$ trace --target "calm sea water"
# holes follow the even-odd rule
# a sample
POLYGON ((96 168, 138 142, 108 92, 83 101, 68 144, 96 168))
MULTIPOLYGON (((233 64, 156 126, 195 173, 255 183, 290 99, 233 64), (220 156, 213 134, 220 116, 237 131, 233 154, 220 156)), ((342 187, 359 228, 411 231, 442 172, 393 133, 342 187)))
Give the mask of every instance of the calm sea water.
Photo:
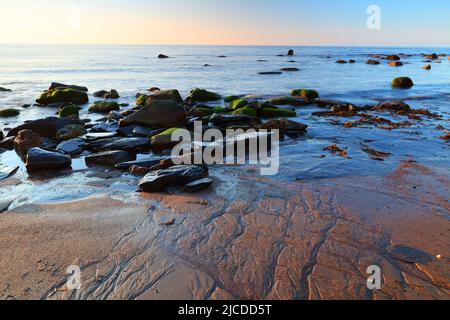
MULTIPOLYGON (((389 131, 372 128, 357 128, 346 130, 341 127, 330 124, 330 119, 311 117, 314 107, 298 109, 298 120, 310 126, 307 136, 299 140, 288 140, 284 142, 281 151, 281 169, 279 177, 283 179, 296 179, 328 178, 349 175, 385 174, 391 172, 402 160, 412 158, 440 170, 448 171, 449 155, 448 143, 438 138, 443 133, 435 128, 439 125, 449 129, 450 95, 450 61, 445 57, 440 64, 432 63, 432 71, 421 70, 424 63, 420 53, 450 53, 450 48, 380 48, 294 47, 295 57, 278 57, 279 53, 285 55, 290 47, 267 47, 173 46, 4 46, 0 47, 0 86, 12 89, 12 93, 0 93, 0 107, 20 107, 24 104, 32 104, 41 91, 45 90, 52 81, 88 86, 90 93, 103 89, 117 89, 121 96, 120 102, 133 103, 136 92, 143 92, 154 85, 163 89, 176 88, 185 96, 195 86, 226 94, 252 94, 266 96, 288 95, 292 88, 316 88, 323 98, 339 99, 359 104, 374 104, 379 101, 391 99, 405 99, 413 108, 427 108, 444 116, 443 120, 424 120, 411 127, 389 131), (399 68, 389 67, 385 61, 379 66, 366 65, 365 61, 374 53, 393 54, 412 54, 403 60, 405 65, 399 68), (325 153, 322 149, 333 142, 346 149, 352 159, 348 160, 335 156, 319 157, 325 153), (391 79, 399 76, 408 76, 414 80, 415 86, 410 90, 393 90, 390 86, 391 79), (393 154, 383 162, 372 161, 362 150, 362 145, 393 154), (296 67, 301 71, 269 76, 257 75, 263 71, 276 71, 288 67, 296 67), (338 59, 354 59, 358 63, 343 65, 333 63, 338 59), (156 59, 159 53, 170 55, 170 59, 156 59)), ((0 120, 0 128, 6 129, 24 121, 52 115, 56 111, 37 107, 32 107, 22 111, 20 118, 0 120)), ((0 156, 0 165, 13 165, 17 160, 9 152, 0 156)))

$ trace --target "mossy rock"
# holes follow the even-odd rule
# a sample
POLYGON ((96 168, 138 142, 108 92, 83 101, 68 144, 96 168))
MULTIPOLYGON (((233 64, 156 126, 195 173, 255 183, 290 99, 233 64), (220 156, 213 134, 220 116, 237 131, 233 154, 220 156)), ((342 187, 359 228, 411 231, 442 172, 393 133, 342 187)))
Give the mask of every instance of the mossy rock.
POLYGON ((189 97, 190 98, 194 101, 202 102, 213 101, 221 100, 222 98, 219 94, 202 89, 196 88, 192 90, 191 91, 189 97))
POLYGON ((247 100, 241 99, 240 98, 233 100, 230 104, 230 109, 235 110, 242 108, 243 108, 249 104, 247 100))
POLYGON ((414 85, 413 81, 410 78, 406 77, 398 77, 400 78, 395 78, 392 82, 392 87, 402 89, 409 89, 413 87, 414 85))
POLYGON ((79 105, 88 103, 89 101, 87 93, 83 91, 80 91, 69 88, 55 88, 57 89, 52 89, 45 92, 36 100, 37 103, 43 105, 47 105, 55 103, 65 103, 63 102, 71 103, 79 105))
POLYGON ((18 116, 20 113, 20 111, 16 109, 0 109, 0 117, 1 117, 5 118, 18 116))
POLYGON ((319 97, 319 95, 317 91, 316 90, 306 89, 295 89, 297 90, 292 90, 291 94, 293 95, 291 96, 297 96, 308 99, 318 99, 319 97))
POLYGON ((234 95, 230 95, 232 96, 228 96, 224 98, 224 101, 228 103, 233 101, 237 99, 239 99, 239 97, 234 95))
POLYGON ((157 149, 162 149, 169 148, 177 144, 179 142, 177 141, 172 141, 172 134, 178 130, 182 130, 184 131, 186 129, 174 128, 170 128, 161 133, 151 137, 150 140, 152 147, 156 148, 157 149))
POLYGON ((136 99, 136 105, 139 106, 144 106, 146 103, 149 96, 145 95, 141 94, 143 95, 139 95, 136 99))
POLYGON ((295 117, 297 116, 296 112, 294 110, 284 109, 277 109, 265 108, 261 110, 261 116, 264 118, 270 118, 285 117, 283 118, 295 117))
POLYGON ((277 97, 269 100, 268 103, 274 105, 282 105, 299 106, 297 107, 305 106, 310 104, 309 102, 302 98, 302 99, 291 97, 277 97))
POLYGON ((257 116, 257 111, 253 108, 249 107, 246 107, 238 109, 233 112, 234 115, 240 115, 257 116))
POLYGON ((221 106, 216 106, 211 109, 215 112, 213 113, 226 113, 227 111, 228 110, 221 106))
POLYGON ((88 133, 87 132, 83 125, 76 124, 72 124, 74 125, 69 125, 59 130, 58 131, 56 137, 59 141, 67 141, 84 135, 88 133))
POLYGON ((101 113, 106 114, 112 111, 116 111, 120 110, 120 105, 116 102, 100 102, 96 103, 89 108, 89 112, 96 113, 101 113))
POLYGON ((65 106, 60 110, 58 114, 61 118, 73 116, 79 116, 79 112, 80 108, 74 105, 69 105, 65 106))

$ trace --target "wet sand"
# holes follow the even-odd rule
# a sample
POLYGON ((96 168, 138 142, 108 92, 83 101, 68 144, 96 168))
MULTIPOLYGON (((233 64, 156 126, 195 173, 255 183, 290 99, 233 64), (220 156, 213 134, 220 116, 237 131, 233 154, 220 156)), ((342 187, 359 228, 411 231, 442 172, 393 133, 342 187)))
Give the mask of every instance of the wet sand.
POLYGON ((106 194, 68 203, 28 205, 0 214, 0 299, 450 299, 449 255, 449 178, 413 162, 403 162, 395 172, 383 178, 358 177, 285 183, 263 179, 245 171, 236 179, 225 178, 227 173, 217 175, 214 189, 195 195, 176 194, 138 194, 137 199, 126 199, 106 194), (82 272, 82 287, 80 291, 68 291, 65 285, 67 279, 66 270, 69 265, 80 265, 82 272), (366 268, 371 265, 380 265, 383 278, 382 290, 368 291, 366 268))

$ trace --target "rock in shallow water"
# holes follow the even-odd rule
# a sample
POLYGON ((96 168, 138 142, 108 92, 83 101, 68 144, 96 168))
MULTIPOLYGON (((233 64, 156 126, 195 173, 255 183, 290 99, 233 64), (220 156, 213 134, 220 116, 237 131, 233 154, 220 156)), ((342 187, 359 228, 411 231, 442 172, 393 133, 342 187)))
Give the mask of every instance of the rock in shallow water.
POLYGON ((43 105, 47 105, 55 103, 65 103, 63 102, 72 103, 78 105, 85 104, 89 101, 87 93, 83 91, 80 91, 69 88, 58 88, 56 89, 52 89, 42 93, 40 97, 36 101, 37 103, 43 105))
POLYGON ((36 133, 31 130, 23 130, 18 133, 18 134, 14 141, 14 148, 18 154, 22 156, 26 155, 31 148, 40 147, 42 146, 43 142, 41 137, 36 133))
POLYGON ((33 131, 38 134, 42 137, 51 138, 55 138, 58 131, 66 126, 74 124, 80 124, 80 122, 69 118, 65 118, 49 117, 50 118, 40 119, 26 123, 17 127, 13 129, 8 132, 8 137, 16 136, 20 131, 28 129, 33 131))
POLYGON ((212 185, 213 181, 211 178, 205 178, 203 179, 197 180, 192 182, 185 185, 182 192, 193 193, 200 191, 209 187, 212 185))
POLYGON ((123 163, 123 162, 135 160, 136 156, 124 151, 117 150, 115 151, 110 151, 93 154, 86 157, 85 160, 87 165, 113 166, 119 163, 123 163))
POLYGON ((148 173, 139 183, 139 187, 142 191, 149 192, 161 192, 170 187, 183 186, 194 181, 199 180, 207 176, 207 168, 203 166, 191 165, 180 165, 178 166, 174 166, 167 169, 160 170, 148 173))
POLYGON ((67 156, 57 152, 53 152, 41 149, 42 148, 33 148, 28 151, 26 162, 26 167, 28 171, 39 171, 50 170, 48 171, 68 169, 71 167, 71 158, 67 156))
POLYGON ((73 155, 80 154, 82 151, 84 145, 86 144, 84 140, 80 138, 76 138, 66 141, 65 141, 59 144, 56 149, 59 151, 69 155, 73 155))

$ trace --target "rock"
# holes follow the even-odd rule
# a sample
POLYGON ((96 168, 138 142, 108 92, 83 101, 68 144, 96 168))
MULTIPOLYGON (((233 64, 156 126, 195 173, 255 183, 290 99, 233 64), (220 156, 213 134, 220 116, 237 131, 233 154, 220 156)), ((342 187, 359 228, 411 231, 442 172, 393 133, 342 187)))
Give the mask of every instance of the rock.
POLYGON ((76 155, 81 153, 86 143, 83 139, 79 138, 75 138, 67 141, 62 142, 57 146, 56 150, 63 153, 70 155, 76 155))
POLYGON ((4 118, 15 117, 19 115, 20 113, 20 111, 16 109, 9 108, 7 109, 0 109, 0 118, 4 118))
POLYGON ((11 89, 3 88, 5 87, 0 87, 0 92, 12 92, 12 90, 11 89))
POLYGON ((255 117, 257 116, 257 112, 254 108, 250 107, 245 107, 237 109, 231 114, 236 115, 246 115, 255 117))
POLYGON ((71 104, 72 105, 65 106, 61 109, 60 110, 58 114, 61 118, 74 116, 78 117, 79 115, 79 111, 81 108, 75 105, 71 104))
POLYGON ((295 50, 291 49, 289 50, 287 55, 290 56, 294 56, 294 51, 295 50))
POLYGON ((207 175, 207 170, 204 166, 190 165, 181 165, 177 166, 174 166, 167 169, 160 170, 148 173, 139 183, 139 187, 142 191, 149 192, 161 192, 165 190, 170 187, 183 186, 194 181, 199 180, 203 178, 207 175))
POLYGON ((271 120, 259 126, 259 129, 273 130, 276 129, 280 130, 280 134, 285 134, 289 136, 295 136, 299 135, 304 134, 308 126, 304 124, 286 119, 281 118, 283 119, 277 119, 271 120))
POLYGON ((36 133, 30 130, 21 130, 15 138, 14 143, 14 148, 19 155, 24 156, 28 153, 29 150, 35 147, 41 147, 43 143, 42 138, 36 133))
POLYGON ((336 63, 339 64, 347 64, 347 61, 343 60, 337 60, 336 63))
POLYGON ((192 101, 203 102, 214 101, 221 100, 222 98, 219 94, 202 89, 196 88, 192 90, 191 91, 189 97, 192 101))
POLYGON ((113 138, 117 136, 117 133, 115 132, 93 132, 95 133, 90 133, 86 134, 83 138, 90 141, 97 141, 103 139, 109 139, 113 138))
POLYGON ((145 167, 141 167, 134 165, 129 168, 128 173, 129 173, 133 175, 140 176, 144 176, 153 170, 149 169, 151 168, 145 167))
POLYGON ((8 137, 0 141, 0 149, 11 150, 14 148, 14 142, 15 138, 14 136, 12 137, 8 137))
POLYGON ((389 101, 383 102, 374 107, 373 110, 382 111, 386 110, 398 112, 399 111, 411 111, 411 110, 410 106, 402 101, 398 100, 393 100, 395 101, 389 101))
POLYGON ((94 104, 88 109, 89 112, 94 113, 98 113, 107 114, 112 111, 116 111, 120 110, 120 107, 118 103, 116 102, 98 102, 94 104))
POLYGON ((33 131, 42 137, 47 138, 55 138, 58 131, 68 125, 75 124, 80 124, 80 122, 69 118, 65 118, 49 117, 50 118, 40 119, 26 123, 17 127, 13 129, 8 132, 8 137, 16 136, 20 131, 28 129, 33 131))
POLYGON ((190 193, 194 193, 210 187, 212 185, 213 181, 211 178, 202 178, 204 179, 197 180, 187 184, 183 187, 183 192, 190 193))
POLYGON ((228 96, 224 98, 224 101, 228 103, 229 103, 240 98, 239 96, 231 95, 232 96, 228 96))
POLYGON ((162 90, 158 91, 152 95, 148 96, 147 103, 151 102, 153 100, 171 100, 177 103, 182 103, 182 98, 178 90, 174 89, 169 89, 171 90, 162 90))
POLYGON ((409 89, 414 86, 414 84, 412 80, 410 78, 406 77, 398 77, 400 78, 396 78, 392 81, 392 85, 394 88, 405 89, 409 89))
POLYGON ((66 126, 65 127, 59 130, 58 131, 56 135, 56 139, 60 141, 65 141, 73 139, 84 135, 88 133, 87 132, 84 127, 83 125, 77 124, 74 124, 66 126))
POLYGON ((233 110, 236 110, 244 107, 248 105, 249 104, 248 101, 243 99, 238 98, 230 102, 229 108, 233 110))
POLYGON ((120 96, 117 91, 118 90, 112 89, 110 91, 102 90, 94 93, 93 96, 95 97, 107 99, 119 99, 120 97, 120 96))
POLYGON ((1 142, 4 138, 4 134, 2 130, 0 128, 0 140, 1 142))
POLYGON ((439 58, 440 57, 436 54, 434 53, 430 55, 424 55, 424 58, 431 60, 438 60, 439 58))
POLYGON ((356 61, 352 59, 348 61, 350 62, 348 63, 352 64, 356 63, 356 61))
POLYGON ((418 263, 419 264, 425 264, 430 262, 434 260, 434 256, 423 251, 413 248, 405 246, 397 246, 389 250, 391 257, 397 260, 412 264, 418 263))
POLYGON ((271 71, 267 72, 260 72, 257 74, 262 75, 281 75, 282 73, 283 72, 275 71, 271 71))
POLYGON ((423 65, 422 69, 427 70, 431 70, 432 66, 429 64, 428 64, 424 66, 423 65))
POLYGON ((147 90, 150 92, 156 92, 162 90, 160 88, 156 87, 152 87, 147 90))
POLYGON ((69 169, 71 166, 71 158, 67 156, 57 152, 53 152, 44 150, 40 148, 33 148, 28 151, 26 162, 26 167, 28 171, 32 172, 36 171, 49 170, 58 170, 69 169))
POLYGON ((139 110, 121 120, 119 124, 121 127, 133 124, 137 124, 156 129, 162 128, 185 127, 187 119, 183 106, 171 100, 154 100, 139 110))
POLYGON ((168 159, 164 157, 152 157, 150 158, 137 160, 135 161, 129 161, 120 163, 116 165, 116 169, 123 170, 128 170, 133 166, 142 167, 146 167, 150 168, 158 164, 163 160, 164 160, 168 159))
POLYGON ((89 101, 87 93, 83 91, 80 91, 68 88, 58 88, 56 89, 52 89, 45 92, 36 100, 37 103, 43 105, 47 105, 55 103, 64 103, 62 102, 72 103, 78 105, 85 104, 89 101))
POLYGON ((300 69, 296 68, 282 68, 281 71, 288 72, 296 72, 300 71, 300 69))
POLYGON ((14 174, 18 171, 19 167, 8 167, 0 166, 0 180, 4 180, 4 179, 8 178, 14 174))
POLYGON ((296 117, 297 115, 295 111, 294 110, 284 109, 278 109, 264 108, 262 109, 261 110, 261 117, 266 118, 286 117, 296 117))
POLYGON ((123 162, 135 160, 136 156, 124 151, 118 150, 113 151, 109 151, 105 152, 97 153, 90 155, 85 158, 86 164, 89 166, 93 165, 108 166, 112 167, 118 164, 123 162))
POLYGON ((168 56, 163 54, 159 54, 158 57, 160 59, 166 59, 170 57, 168 56))
POLYGON ((0 200, 0 213, 2 213, 8 210, 9 207, 13 201, 12 199, 10 200, 0 200))
POLYGON ((174 141, 172 139, 172 135, 178 130, 182 130, 178 128, 172 128, 165 131, 150 138, 151 145, 153 149, 160 150, 168 149, 171 148, 179 143, 179 141, 178 140, 174 141))
POLYGON ((60 83, 54 82, 52 82, 48 90, 51 90, 59 88, 67 88, 75 90, 84 92, 88 92, 88 88, 82 86, 74 85, 68 85, 60 83))
POLYGON ((163 129, 158 129, 156 130, 152 129, 142 126, 135 126, 132 131, 132 134, 136 136, 143 137, 150 137, 154 135, 158 134, 164 131, 163 129))
POLYGON ((366 64, 373 65, 379 65, 380 63, 379 61, 370 59, 366 61, 366 64))
POLYGON ((287 105, 300 107, 302 106, 306 106, 311 104, 310 102, 302 98, 302 99, 295 98, 291 97, 275 97, 277 98, 273 98, 268 101, 270 104, 277 105, 287 105))
POLYGON ((398 61, 392 61, 394 62, 390 62, 389 65, 389 66, 394 67, 399 67, 404 65, 402 62, 398 61))
POLYGON ((397 55, 389 55, 384 59, 392 61, 398 61, 402 59, 397 55))
POLYGON ((291 95, 307 99, 318 99, 319 97, 319 95, 317 91, 316 90, 306 89, 296 89, 291 92, 291 95))
POLYGON ((146 138, 108 138, 110 139, 95 140, 97 141, 90 142, 85 146, 89 149, 92 149, 97 151, 114 150, 122 150, 132 152, 147 150, 150 148, 150 140, 146 138))
POLYGON ((136 105, 139 106, 143 106, 147 103, 147 99, 150 97, 148 95, 140 94, 139 94, 136 99, 136 105))
POLYGON ((261 124, 261 120, 255 117, 250 116, 246 115, 221 114, 216 114, 212 116, 211 115, 210 122, 215 126, 221 127, 238 126, 257 126, 261 124))

